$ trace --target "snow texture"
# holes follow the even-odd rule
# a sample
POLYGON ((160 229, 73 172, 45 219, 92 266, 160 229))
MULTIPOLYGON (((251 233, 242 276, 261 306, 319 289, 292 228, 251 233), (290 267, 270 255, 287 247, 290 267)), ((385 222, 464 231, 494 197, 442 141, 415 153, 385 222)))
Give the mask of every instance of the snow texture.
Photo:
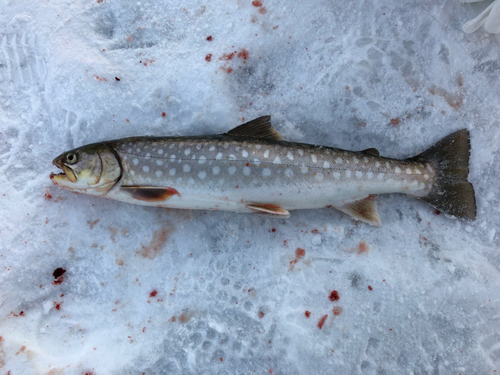
POLYGON ((499 37, 480 30, 466 35, 461 26, 487 8, 488 2, 467 4, 452 0, 422 2, 414 0, 354 1, 242 0, 222 1, 0 0, 0 373, 5 374, 193 374, 201 373, 346 374, 485 374, 500 370, 500 199, 499 195, 500 125, 499 37), (135 135, 193 135, 221 133, 260 115, 272 115, 274 125, 285 139, 355 150, 377 147, 384 156, 405 158, 419 153, 452 131, 466 127, 471 133, 472 150, 470 179, 476 188, 479 216, 474 223, 449 219, 423 202, 399 194, 377 198, 383 226, 379 228, 359 223, 332 209, 294 211, 288 221, 255 215, 150 208, 76 194, 52 186, 48 175, 56 170, 50 161, 61 152, 88 143, 135 135))

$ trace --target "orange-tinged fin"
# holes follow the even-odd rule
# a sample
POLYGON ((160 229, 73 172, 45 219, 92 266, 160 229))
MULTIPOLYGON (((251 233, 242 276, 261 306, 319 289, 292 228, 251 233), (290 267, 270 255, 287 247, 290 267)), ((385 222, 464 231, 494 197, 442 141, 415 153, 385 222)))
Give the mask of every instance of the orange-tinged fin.
POLYGON ((362 151, 360 152, 362 153, 373 156, 379 157, 380 155, 379 151, 375 148, 369 148, 362 151))
POLYGON ((271 124, 271 116, 263 116, 258 118, 241 125, 224 134, 227 135, 237 137, 258 138, 262 138, 270 140, 284 140, 281 136, 274 128, 271 124))
POLYGON ((168 187, 140 186, 123 186, 119 189, 126 193, 131 195, 134 199, 142 201, 151 202, 158 202, 165 201, 169 199, 174 195, 180 195, 176 189, 168 187))
POLYGON ((441 140, 429 149, 417 156, 408 160, 432 164, 436 170, 436 174, 432 189, 428 195, 420 198, 444 213, 459 218, 473 220, 476 218, 476 203, 474 189, 472 185, 467 179, 469 171, 470 141, 470 137, 469 133, 466 129, 462 129, 447 136, 441 140))
POLYGON ((374 226, 380 226, 382 225, 381 221, 379 217, 374 195, 369 195, 368 197, 352 202, 346 204, 335 208, 349 215, 355 219, 359 220, 374 226))
POLYGON ((279 216, 285 218, 289 217, 290 215, 289 211, 288 211, 277 205, 269 204, 249 204, 245 207, 264 213, 266 213, 279 216))

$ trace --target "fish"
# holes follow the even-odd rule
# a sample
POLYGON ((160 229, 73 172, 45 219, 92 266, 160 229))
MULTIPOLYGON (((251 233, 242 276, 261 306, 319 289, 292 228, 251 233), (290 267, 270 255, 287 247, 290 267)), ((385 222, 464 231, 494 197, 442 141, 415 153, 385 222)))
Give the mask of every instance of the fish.
POLYGON ((476 202, 473 185, 468 181, 470 149, 470 135, 468 130, 463 129, 450 134, 419 155, 400 160, 380 156, 378 149, 372 148, 361 151, 349 151, 325 146, 285 141, 272 125, 270 116, 263 116, 238 126, 224 134, 208 136, 159 137, 145 136, 132 137, 95 143, 76 148, 58 156, 51 162, 63 172, 49 175, 55 185, 72 191, 139 205, 181 209, 209 210, 264 214, 279 218, 288 218, 292 210, 305 209, 334 208, 349 215, 356 220, 375 226, 381 225, 376 202, 376 194, 402 193, 425 201, 451 218, 474 220, 476 216, 476 202))

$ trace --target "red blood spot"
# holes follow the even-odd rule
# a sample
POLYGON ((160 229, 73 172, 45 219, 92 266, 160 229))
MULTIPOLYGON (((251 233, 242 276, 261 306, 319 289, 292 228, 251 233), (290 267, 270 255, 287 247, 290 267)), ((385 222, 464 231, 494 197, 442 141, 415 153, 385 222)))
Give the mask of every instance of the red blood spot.
POLYGON ((297 262, 298 262, 298 260, 305 256, 305 250, 300 248, 297 248, 295 252, 296 257, 294 260, 290 261, 290 266, 289 270, 292 270, 297 262))
POLYGON ((206 61, 209 62, 211 61, 212 55, 213 54, 207 54, 205 58, 206 61))
POLYGON ((166 115, 166 113, 164 112, 162 112, 162 117, 165 117, 166 115))
POLYGON ((271 232, 275 233, 276 231, 276 229, 274 228, 272 228, 271 232))
POLYGON ((314 229, 310 231, 312 232, 310 233, 314 234, 318 234, 319 233, 318 229, 314 229))
POLYGON ((258 12, 261 14, 263 14, 267 13, 267 9, 265 7, 261 7, 258 12))
POLYGON ((60 310, 60 307, 63 302, 58 303, 54 302, 54 307, 58 310, 60 310))
POLYGON ((221 363, 223 360, 223 358, 221 356, 220 359, 221 363))
POLYGON ((249 163, 246 163, 247 168, 249 165, 249 163))
POLYGON ((213 40, 212 36, 209 36, 205 39, 210 42, 211 41, 213 40))
POLYGON ((368 289, 371 291, 374 289, 369 285, 368 284, 368 289))
POLYGON ((176 322, 176 318, 174 315, 170 320, 170 321, 175 322, 176 322))
POLYGON ((158 230, 154 232, 150 243, 146 246, 142 245, 142 250, 136 252, 142 256, 142 257, 151 259, 155 258, 156 255, 160 254, 164 246, 168 239, 168 236, 172 231, 171 227, 166 229, 158 230))
POLYGON ((317 325, 319 329, 323 329, 322 328, 328 316, 328 314, 327 314, 323 316, 319 321, 317 325))
POLYGON ((142 331, 144 334, 145 330, 146 327, 143 327, 142 331))
POLYGON ((392 126, 396 126, 400 124, 400 119, 398 118, 394 118, 396 119, 390 119, 390 122, 392 126))
POLYGON ((48 200, 52 199, 52 198, 51 194, 47 191, 44 196, 45 201, 46 200, 48 200))
POLYGON ((150 293, 150 297, 155 297, 157 295, 157 291, 155 290, 154 290, 150 293))
POLYGON ((229 73, 233 72, 233 69, 232 68, 228 68, 227 71, 227 73, 229 73))
POLYGON ((305 315, 308 319, 310 317, 311 313, 310 311, 305 311, 305 315))
POLYGON ((369 251, 369 247, 367 243, 363 241, 358 244, 358 250, 357 254, 365 253, 369 251))
POLYGON ((115 77, 116 82, 117 81, 119 81, 121 80, 117 77, 115 77))
POLYGON ((440 212, 437 208, 435 211, 435 215, 440 215, 441 211, 440 212))
POLYGON ((247 60, 249 56, 249 52, 245 49, 241 49, 239 53, 238 52, 238 57, 243 58, 241 59, 247 60))
POLYGON ((234 53, 230 53, 229 55, 225 54, 223 54, 223 56, 219 59, 222 60, 226 60, 226 61, 230 60, 234 57, 234 53))
POLYGON ((25 315, 24 314, 24 312, 22 311, 18 314, 21 316, 25 315))
POLYGON ((273 372, 271 368, 270 370, 269 368, 268 373, 272 374, 273 372))
POLYGON ((338 292, 335 290, 333 290, 330 295, 329 297, 330 301, 335 302, 333 301, 338 301, 340 297, 339 296, 338 292))
POLYGON ((61 268, 57 268, 53 273, 55 280, 52 284, 55 285, 61 284, 62 283, 64 279, 63 274, 67 271, 61 268))
POLYGON ((260 7, 262 6, 262 2, 257 0, 253 0, 255 1, 252 1, 252 5, 256 7, 260 7))
POLYGON ((127 124, 129 121, 127 118, 126 120, 127 124))
POLYGON ((341 314, 343 310, 341 307, 337 306, 332 309, 334 315, 337 316, 341 314))
POLYGON ((259 318, 263 318, 265 314, 263 313, 265 312, 261 311, 259 313, 259 318))

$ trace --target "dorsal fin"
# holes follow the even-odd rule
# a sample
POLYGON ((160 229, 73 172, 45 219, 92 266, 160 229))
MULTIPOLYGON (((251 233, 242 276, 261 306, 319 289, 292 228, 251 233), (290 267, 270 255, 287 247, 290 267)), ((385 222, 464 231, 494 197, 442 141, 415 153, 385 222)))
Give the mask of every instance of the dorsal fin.
POLYGON ((380 155, 379 151, 375 148, 369 148, 362 151, 360 152, 362 153, 373 156, 379 157, 380 155))
POLYGON ((229 131, 225 135, 237 137, 264 138, 270 140, 283 140, 280 134, 275 130, 271 124, 271 116, 263 116, 258 118, 236 127, 229 131))

